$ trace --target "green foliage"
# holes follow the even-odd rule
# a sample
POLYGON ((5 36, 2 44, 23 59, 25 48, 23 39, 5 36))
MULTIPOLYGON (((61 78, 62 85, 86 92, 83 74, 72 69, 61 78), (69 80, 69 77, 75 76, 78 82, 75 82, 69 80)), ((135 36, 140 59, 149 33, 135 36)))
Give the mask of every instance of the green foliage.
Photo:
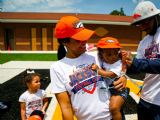
POLYGON ((133 55, 135 58, 137 54, 133 54, 133 55))
POLYGON ((118 10, 114 10, 109 14, 112 15, 122 15, 126 16, 124 13, 122 6, 119 12, 118 10))
POLYGON ((120 12, 116 10, 114 10, 109 14, 112 15, 120 15, 120 12))
POLYGON ((34 54, 36 53, 29 53, 31 54, 27 53, 0 53, 0 64, 1 64, 11 61, 57 61, 57 54, 52 53, 48 53, 44 54, 40 53, 34 54))

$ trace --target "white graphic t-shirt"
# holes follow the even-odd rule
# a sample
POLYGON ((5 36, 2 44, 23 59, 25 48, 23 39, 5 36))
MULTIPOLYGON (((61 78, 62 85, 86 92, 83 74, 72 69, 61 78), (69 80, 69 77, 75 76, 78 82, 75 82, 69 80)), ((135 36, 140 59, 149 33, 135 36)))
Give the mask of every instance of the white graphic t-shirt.
POLYGON ((46 94, 44 90, 38 89, 37 93, 33 94, 28 93, 28 91, 24 92, 21 96, 20 95, 19 102, 25 102, 26 110, 26 118, 30 117, 30 114, 35 110, 41 110, 43 106, 43 98, 47 97, 46 96, 46 94))
MULTIPOLYGON (((112 64, 111 64, 104 62, 103 63, 103 68, 101 69, 104 69, 106 71, 111 71, 117 75, 116 77, 111 80, 115 80, 115 79, 120 77, 121 76, 122 66, 122 62, 120 58, 119 60, 112 64)), ((112 81, 106 78, 104 78, 108 86, 109 85, 114 81, 112 81)))
MULTIPOLYGON (((108 90, 104 91, 100 91, 97 84, 97 73, 91 70, 91 66, 94 62, 95 63, 99 65, 102 63, 98 60, 97 52, 86 52, 77 58, 73 59, 67 58, 66 57, 58 61, 52 65, 51 65, 50 69, 51 81, 51 92, 54 93, 60 93, 65 91, 69 91, 68 92, 70 96, 72 106, 74 111, 75 111, 75 115, 78 120, 91 120, 95 119, 100 120, 109 120, 112 118, 110 113, 109 110, 109 102, 111 94, 108 90)), ((105 82, 100 78, 102 77, 98 77, 99 80, 105 82)))
MULTIPOLYGON (((156 59, 160 59, 160 26, 157 30, 156 34, 154 36, 148 35, 141 41, 139 45, 137 54, 136 58, 141 59, 149 59, 151 60, 156 59)), ((160 107, 160 74, 152 74, 146 73, 145 77, 141 94, 141 98, 147 102, 157 105, 159 105, 160 107)))

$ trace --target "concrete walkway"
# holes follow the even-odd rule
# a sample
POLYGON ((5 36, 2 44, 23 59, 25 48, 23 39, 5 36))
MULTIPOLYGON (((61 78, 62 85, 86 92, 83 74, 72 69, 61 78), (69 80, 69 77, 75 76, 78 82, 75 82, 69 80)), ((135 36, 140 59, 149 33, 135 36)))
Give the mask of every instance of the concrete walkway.
POLYGON ((2 83, 12 78, 20 73, 26 69, 30 68, 33 69, 50 69, 50 66, 55 62, 51 61, 11 61, 0 65, 0 83, 2 83))

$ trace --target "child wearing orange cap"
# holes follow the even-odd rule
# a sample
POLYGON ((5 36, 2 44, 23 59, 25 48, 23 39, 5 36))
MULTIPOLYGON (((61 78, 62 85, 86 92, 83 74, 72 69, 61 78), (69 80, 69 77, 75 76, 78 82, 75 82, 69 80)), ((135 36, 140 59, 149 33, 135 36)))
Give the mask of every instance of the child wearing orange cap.
MULTIPOLYGON (((111 87, 110 92, 111 92, 110 105, 110 111, 114 120, 122 120, 122 116, 120 112, 120 110, 125 101, 125 100, 127 97, 127 90, 126 88, 123 92, 121 88, 119 88, 120 92, 112 88, 113 86, 112 82, 113 83, 110 79, 115 80, 121 76, 122 68, 122 62, 119 56, 119 52, 120 48, 122 48, 119 44, 118 40, 114 38, 110 37, 107 37, 103 38, 99 41, 97 46, 99 54, 99 57, 105 61, 102 64, 102 69, 99 68, 98 65, 94 64, 92 64, 91 69, 97 72, 98 72, 99 75, 104 76, 105 81, 107 85, 111 87), (105 78, 106 76, 107 78, 105 78), (108 77, 109 79, 107 79, 108 77)), ((102 87, 101 87, 99 86, 100 89, 107 89, 102 87)), ((124 70, 123 72, 125 72, 124 70)))

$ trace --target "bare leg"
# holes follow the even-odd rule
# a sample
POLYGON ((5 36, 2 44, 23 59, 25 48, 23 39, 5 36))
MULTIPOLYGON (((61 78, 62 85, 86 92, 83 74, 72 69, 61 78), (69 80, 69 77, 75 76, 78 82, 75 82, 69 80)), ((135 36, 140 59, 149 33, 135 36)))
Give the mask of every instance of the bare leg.
POLYGON ((113 119, 114 120, 122 120, 122 116, 120 112, 120 109, 124 103, 124 99, 119 95, 112 95, 110 99, 110 111, 112 115, 113 119))

